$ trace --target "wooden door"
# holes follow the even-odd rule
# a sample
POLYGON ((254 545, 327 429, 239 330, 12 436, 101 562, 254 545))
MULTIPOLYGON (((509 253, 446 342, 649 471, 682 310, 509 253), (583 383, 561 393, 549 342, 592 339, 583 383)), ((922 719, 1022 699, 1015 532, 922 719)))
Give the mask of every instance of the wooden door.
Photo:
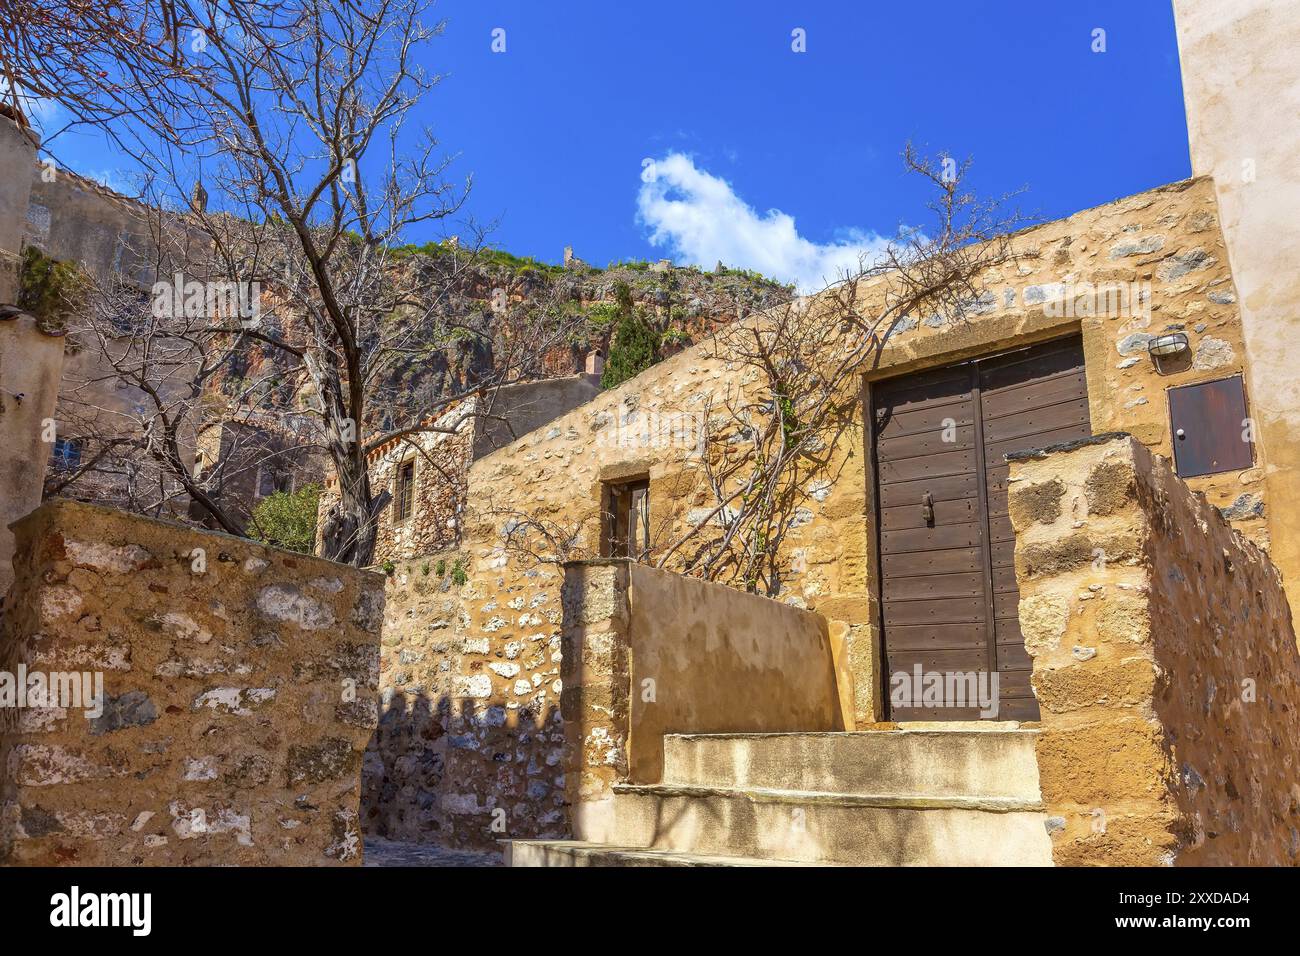
MULTIPOLYGON (((1014 569, 1014 539, 1007 508, 1007 452, 1083 437, 1091 434, 1081 341, 1076 337, 874 384, 873 389, 873 437, 876 471, 881 613, 884 642, 884 692, 890 700, 894 674, 980 675, 998 674, 998 712, 982 716, 1002 720, 1037 720, 1039 711, 1029 683, 1030 665, 1018 624, 1018 593, 1014 569)), ((891 720, 980 720, 982 711, 973 694, 962 708, 950 697, 937 706, 917 695, 910 706, 891 706, 891 720)))

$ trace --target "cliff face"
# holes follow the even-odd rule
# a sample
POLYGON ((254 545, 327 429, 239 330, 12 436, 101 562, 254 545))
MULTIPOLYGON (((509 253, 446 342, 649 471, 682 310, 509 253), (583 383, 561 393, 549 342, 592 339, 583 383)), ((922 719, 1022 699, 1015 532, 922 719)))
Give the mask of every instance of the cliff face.
MULTIPOLYGON (((420 304, 392 318, 407 330, 415 347, 395 358, 375 388, 372 425, 383 429, 420 413, 446 395, 455 394, 492 377, 503 355, 501 310, 532 312, 566 331, 564 339, 531 358, 527 378, 557 378, 583 372, 587 353, 595 347, 607 355, 615 323, 613 307, 619 285, 626 285, 636 309, 658 331, 662 357, 676 353, 716 330, 718 326, 789 300, 793 289, 756 274, 722 268, 711 271, 642 262, 621 263, 598 269, 573 258, 566 266, 551 265, 489 249, 472 255, 445 244, 402 249, 394 267, 415 287, 420 304), (479 334, 447 335, 451 324, 468 327, 479 334)), ((246 354, 235 359, 215 387, 227 396, 242 394, 251 382, 269 382, 283 371, 272 366, 279 358, 252 344, 246 354)), ((305 395, 286 377, 271 389, 273 404, 288 408, 300 405, 305 395)))

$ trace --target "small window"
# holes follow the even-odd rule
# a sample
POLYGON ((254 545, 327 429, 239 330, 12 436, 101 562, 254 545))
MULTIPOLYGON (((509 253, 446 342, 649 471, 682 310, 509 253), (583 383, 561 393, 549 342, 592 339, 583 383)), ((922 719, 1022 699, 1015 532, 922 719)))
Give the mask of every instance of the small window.
POLYGON ((641 560, 648 554, 650 546, 649 482, 646 478, 636 481, 607 484, 606 489, 606 503, 603 527, 602 556, 641 560))
POLYGON ((401 463, 398 468, 395 485, 394 496, 394 520, 403 521, 410 517, 413 511, 414 503, 415 477, 415 463, 413 459, 401 463))
POLYGON ((1249 422, 1242 376, 1233 377, 1169 389, 1168 396, 1176 470, 1181 479, 1247 469, 1253 466, 1253 435, 1249 422))
POLYGON ((64 438, 55 440, 52 451, 52 467, 56 472, 67 473, 75 471, 79 466, 81 458, 81 443, 79 439, 72 439, 64 438))
POLYGON ((258 497, 264 498, 276 493, 291 493, 294 488, 294 479, 292 473, 282 472, 279 468, 264 464, 258 466, 256 492, 258 497))

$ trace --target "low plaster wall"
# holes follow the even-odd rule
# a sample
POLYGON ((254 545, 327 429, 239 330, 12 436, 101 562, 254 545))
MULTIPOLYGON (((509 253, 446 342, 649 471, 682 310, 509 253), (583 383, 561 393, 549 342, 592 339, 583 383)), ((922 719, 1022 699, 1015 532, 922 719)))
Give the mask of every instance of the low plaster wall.
POLYGON ((1280 576, 1264 552, 1230 527, 1216 508, 1178 479, 1165 459, 1152 455, 1133 438, 1115 436, 1077 447, 1040 453, 1012 462, 1010 504, 1015 529, 1021 627, 1034 662, 1033 681, 1043 714, 1037 761, 1058 865, 1295 865, 1300 848, 1297 778, 1300 760, 1300 655, 1280 576))
POLYGON ((846 666, 822 616, 761 597, 625 561, 575 561, 565 565, 561 712, 566 732, 566 776, 571 780, 575 837, 598 840, 606 823, 614 782, 654 783, 662 778, 664 733, 839 731, 853 728, 852 691, 846 666))
POLYGON ((362 755, 375 727, 379 634, 384 602, 382 576, 220 535, 80 503, 56 500, 13 525, 18 543, 16 577, 0 636, 0 674, 83 672, 102 680, 103 708, 9 706, 0 715, 0 862, 27 865, 359 865, 362 851, 358 817, 362 755))

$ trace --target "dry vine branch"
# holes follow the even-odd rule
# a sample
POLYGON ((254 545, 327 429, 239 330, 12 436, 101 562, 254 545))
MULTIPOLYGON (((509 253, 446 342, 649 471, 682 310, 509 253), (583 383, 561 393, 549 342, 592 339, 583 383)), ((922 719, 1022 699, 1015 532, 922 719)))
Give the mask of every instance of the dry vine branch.
POLYGON ((937 164, 919 155, 909 143, 903 155, 907 169, 928 181, 939 194, 929 207, 936 217, 932 233, 912 229, 890 244, 875 261, 865 261, 815 296, 798 300, 722 330, 711 341, 712 356, 742 372, 705 417, 700 472, 709 503, 707 517, 655 547, 655 565, 773 595, 780 593, 787 562, 782 546, 791 530, 810 518, 813 495, 825 496, 843 468, 834 455, 844 435, 862 427, 862 373, 877 364, 886 341, 903 322, 933 316, 958 323, 990 304, 982 279, 991 267, 1010 257, 1009 234, 1024 223, 1019 214, 1002 212, 1008 198, 982 202, 961 186, 970 162, 937 164))

